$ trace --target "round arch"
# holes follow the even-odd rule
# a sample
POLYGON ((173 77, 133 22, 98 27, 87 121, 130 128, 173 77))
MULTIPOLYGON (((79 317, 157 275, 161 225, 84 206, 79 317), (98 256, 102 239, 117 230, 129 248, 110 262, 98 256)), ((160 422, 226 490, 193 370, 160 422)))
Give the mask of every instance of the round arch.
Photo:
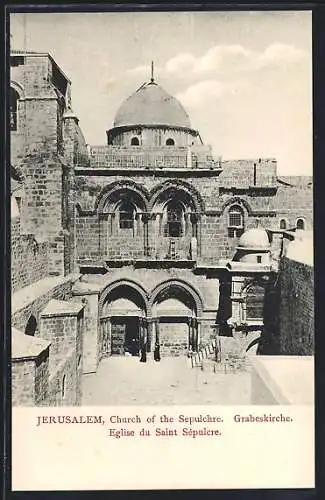
POLYGON ((194 187, 187 183, 183 181, 178 180, 172 181, 169 180, 153 188, 150 193, 150 198, 149 207, 151 211, 155 205, 166 202, 170 198, 176 196, 194 211, 197 212, 204 212, 204 203, 202 198, 200 194, 194 187))
POLYGON ((266 283, 262 280, 254 280, 243 286, 241 291, 241 295, 244 300, 243 305, 244 309, 243 311, 245 320, 253 321, 262 319, 264 316, 264 305, 266 289, 266 283))
POLYGON ((32 336, 34 336, 36 332, 37 328, 37 321, 34 315, 32 314, 29 318, 26 325, 25 330, 25 335, 32 336))
POLYGON ((96 211, 102 214, 104 210, 107 203, 111 203, 115 204, 122 198, 127 198, 144 211, 148 211, 148 204, 149 194, 146 188, 141 185, 129 180, 123 180, 114 182, 106 186, 99 194, 95 203, 95 211, 96 211))
POLYGON ((163 282, 154 287, 151 292, 150 297, 150 308, 152 308, 155 302, 161 298, 165 292, 177 290, 185 294, 192 302, 195 305, 197 318, 202 315, 203 307, 203 301, 201 296, 199 292, 191 285, 182 280, 169 279, 163 282))
POLYGON ((221 209, 222 212, 224 212, 231 208, 233 206, 238 206, 242 209, 244 209, 247 211, 248 215, 252 215, 252 209, 248 202, 245 200, 237 196, 238 197, 233 197, 226 201, 223 205, 221 209))
POLYGON ((146 315, 150 314, 149 313, 150 307, 148 299, 148 295, 146 291, 142 286, 142 285, 132 280, 121 279, 109 284, 102 290, 99 301, 99 314, 101 317, 103 310, 105 302, 106 303, 110 296, 114 296, 114 291, 115 293, 120 289, 121 291, 135 293, 140 303, 144 308, 146 315))
POLYGON ((19 95, 19 100, 24 99, 25 95, 24 87, 20 84, 13 80, 11 80, 10 83, 10 87, 12 87, 19 95))
POLYGON ((296 229, 301 230, 307 229, 306 228, 306 222, 304 217, 298 217, 296 220, 296 229))
POLYGON ((281 217, 281 219, 279 221, 279 229, 282 230, 287 230, 289 227, 289 223, 287 218, 283 217, 281 217))

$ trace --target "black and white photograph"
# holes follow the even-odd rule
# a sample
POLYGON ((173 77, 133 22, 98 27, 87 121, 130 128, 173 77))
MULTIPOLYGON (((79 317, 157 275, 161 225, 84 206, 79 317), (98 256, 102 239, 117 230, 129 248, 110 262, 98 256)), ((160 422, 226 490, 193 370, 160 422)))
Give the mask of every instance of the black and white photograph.
POLYGON ((91 10, 19 8, 9 11, 7 73, 8 168, 10 176, 10 240, 11 330, 10 393, 13 491, 107 491, 116 490, 313 488, 315 484, 314 455, 314 232, 312 11, 304 10, 154 10, 144 5, 140 8, 91 10))
POLYGON ((314 400, 314 327, 311 13, 302 11, 256 12, 196 12, 10 13, 10 141, 12 339, 12 406, 207 405, 312 405, 314 400))

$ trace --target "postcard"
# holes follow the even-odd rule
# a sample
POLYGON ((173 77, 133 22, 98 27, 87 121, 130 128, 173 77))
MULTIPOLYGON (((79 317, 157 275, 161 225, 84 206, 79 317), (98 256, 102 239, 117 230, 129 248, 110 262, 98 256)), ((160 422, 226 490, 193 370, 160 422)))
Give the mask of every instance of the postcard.
POLYGON ((12 487, 13 491, 300 488, 314 488, 314 313, 312 103, 312 32, 310 11, 169 11, 43 12, 10 12, 10 93, 7 112, 10 123, 12 346, 12 487))

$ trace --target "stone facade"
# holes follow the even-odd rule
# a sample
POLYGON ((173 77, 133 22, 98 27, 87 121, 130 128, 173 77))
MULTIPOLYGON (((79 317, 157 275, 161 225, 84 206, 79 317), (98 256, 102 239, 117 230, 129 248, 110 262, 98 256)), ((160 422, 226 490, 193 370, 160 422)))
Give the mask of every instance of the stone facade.
MULTIPOLYGON (((101 358, 116 354, 146 351, 147 355, 180 355, 207 345, 214 337, 217 324, 227 333, 227 321, 239 310, 233 299, 232 290, 236 289, 244 306, 247 295, 237 290, 246 290, 253 281, 267 288, 265 276, 270 277, 270 269, 248 267, 237 272, 226 266, 235 256, 241 235, 252 228, 263 227, 269 233, 271 261, 280 258, 283 230, 294 229, 298 223, 308 229, 312 228, 312 180, 298 177, 278 178, 276 160, 259 158, 248 160, 223 161, 213 156, 211 148, 203 143, 197 130, 192 128, 186 111, 170 95, 166 106, 165 92, 153 80, 122 105, 112 128, 107 131, 107 145, 87 146, 78 119, 71 108, 70 81, 49 54, 13 52, 11 56, 11 146, 12 198, 15 208, 11 221, 13 316, 13 326, 28 334, 51 341, 48 359, 48 381, 44 364, 36 387, 47 387, 47 398, 30 397, 36 404, 75 405, 81 402, 81 374, 96 371, 101 358), (70 313, 82 304, 76 315, 70 313)), ((29 373, 29 360, 25 368, 15 368, 16 380, 29 373)))

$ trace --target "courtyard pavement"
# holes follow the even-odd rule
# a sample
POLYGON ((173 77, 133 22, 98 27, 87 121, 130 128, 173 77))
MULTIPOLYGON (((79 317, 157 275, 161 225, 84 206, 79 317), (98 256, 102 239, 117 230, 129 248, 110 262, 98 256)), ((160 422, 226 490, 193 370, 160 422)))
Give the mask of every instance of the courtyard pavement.
POLYGON ((118 356, 113 356, 102 360, 96 373, 83 375, 83 405, 93 406, 100 405, 193 405, 214 404, 227 405, 250 404, 251 384, 251 376, 249 372, 227 373, 215 373, 210 369, 191 368, 187 357, 162 358, 160 363, 150 359, 145 363, 140 363, 138 357, 118 356))

